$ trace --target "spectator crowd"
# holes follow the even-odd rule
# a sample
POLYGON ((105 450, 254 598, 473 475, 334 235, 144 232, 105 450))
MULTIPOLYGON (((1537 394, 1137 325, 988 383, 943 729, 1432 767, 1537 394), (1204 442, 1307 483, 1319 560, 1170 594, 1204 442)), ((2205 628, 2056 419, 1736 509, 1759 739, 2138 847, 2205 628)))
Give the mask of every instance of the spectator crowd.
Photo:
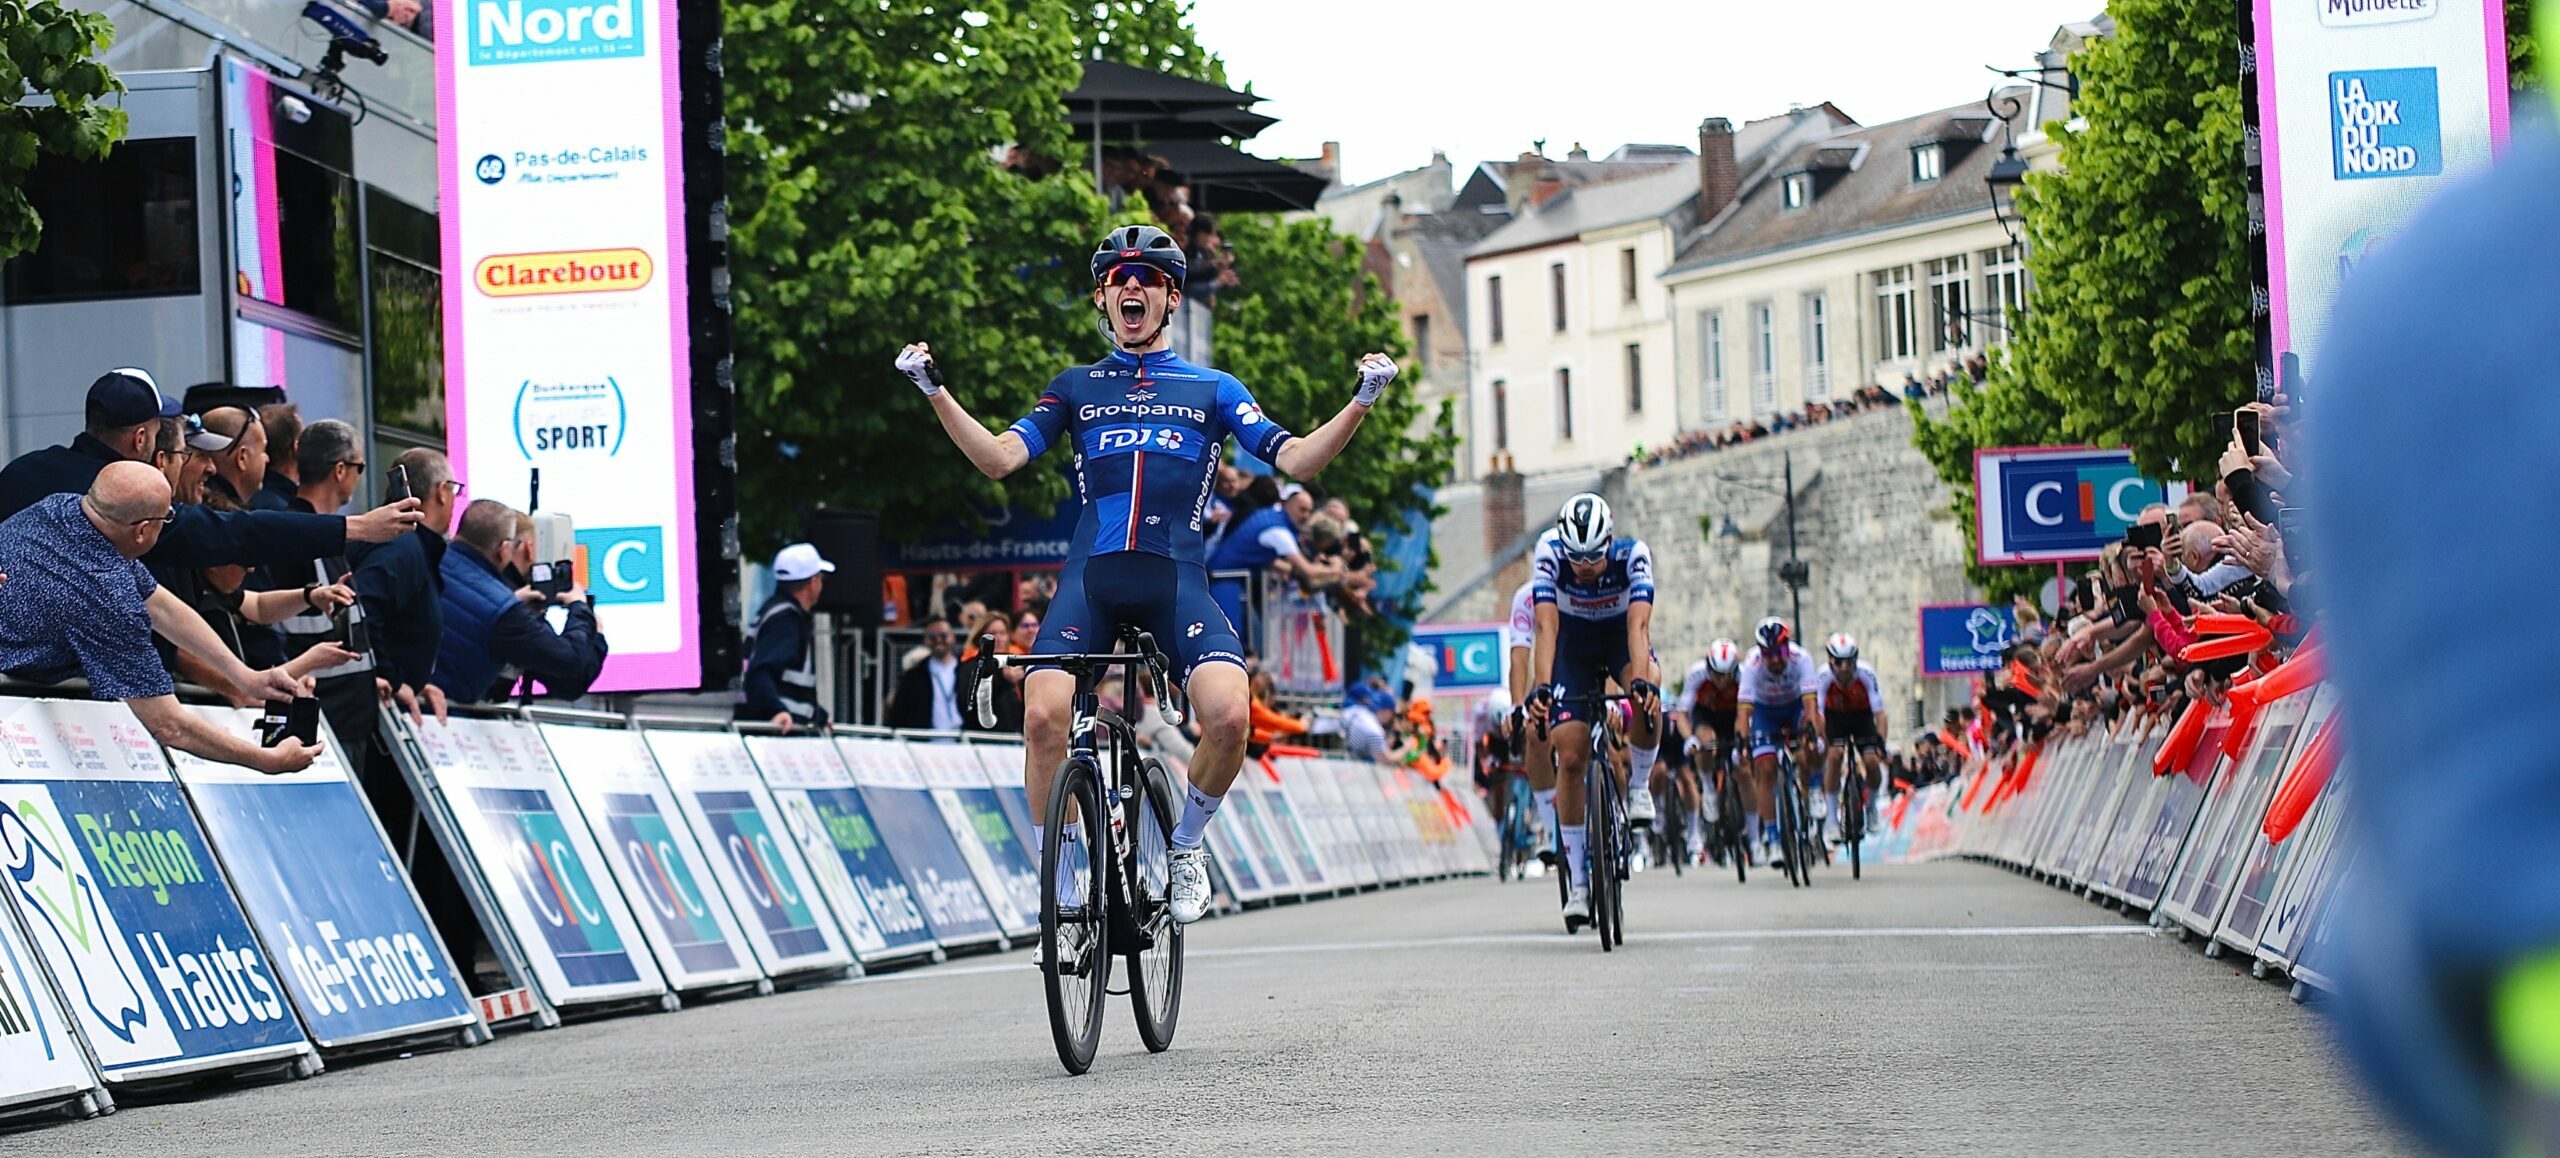
POLYGON ((1807 401, 1801 409, 1781 411, 1747 420, 1737 420, 1724 428, 1683 433, 1666 445, 1635 448, 1628 458, 1630 465, 1642 467, 1725 449, 1781 434, 1882 409, 1898 409, 1908 402, 1943 396, 1959 384, 1979 384, 1988 376, 1988 360, 1978 353, 1964 362, 1950 362, 1943 371, 1925 380, 1908 371, 1899 393, 1879 385, 1864 385, 1844 399, 1807 401))

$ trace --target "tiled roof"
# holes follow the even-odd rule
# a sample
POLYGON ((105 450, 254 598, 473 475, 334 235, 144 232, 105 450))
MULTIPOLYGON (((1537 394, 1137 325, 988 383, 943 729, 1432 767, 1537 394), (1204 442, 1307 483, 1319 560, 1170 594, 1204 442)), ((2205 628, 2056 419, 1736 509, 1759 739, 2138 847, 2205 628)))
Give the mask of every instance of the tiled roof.
POLYGON ((2001 124, 1978 102, 1883 125, 1846 129, 1826 139, 1796 146, 1747 179, 1732 209, 1684 237, 1672 265, 1673 272, 1767 253, 1838 237, 1990 208, 1990 197, 1984 178, 2001 151, 2001 124), (1816 172, 1816 195, 1810 205, 1789 211, 1781 202, 1784 175, 1808 171, 1816 172), (1914 182, 1910 152, 1917 145, 1937 143, 1944 152, 1941 176, 1930 182, 1914 182))

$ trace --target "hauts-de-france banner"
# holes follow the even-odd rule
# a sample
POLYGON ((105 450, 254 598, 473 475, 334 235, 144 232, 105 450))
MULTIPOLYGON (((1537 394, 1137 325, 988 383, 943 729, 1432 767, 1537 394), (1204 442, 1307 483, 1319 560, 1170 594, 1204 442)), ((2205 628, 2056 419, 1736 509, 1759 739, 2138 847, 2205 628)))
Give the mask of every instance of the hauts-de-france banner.
POLYGON ((2448 183, 2486 168, 2506 140, 2509 112, 2506 30, 2501 0, 2253 0, 2257 98, 2265 199, 2270 361, 2281 389, 2317 388, 2317 353, 2336 291, 2364 255, 2383 245, 2448 183))
POLYGON ((449 455, 473 495, 525 509, 539 468, 541 507, 574 519, 581 574, 613 650, 594 691, 692 689, 702 682, 695 558, 692 437, 676 19, 674 0, 436 0, 449 455))

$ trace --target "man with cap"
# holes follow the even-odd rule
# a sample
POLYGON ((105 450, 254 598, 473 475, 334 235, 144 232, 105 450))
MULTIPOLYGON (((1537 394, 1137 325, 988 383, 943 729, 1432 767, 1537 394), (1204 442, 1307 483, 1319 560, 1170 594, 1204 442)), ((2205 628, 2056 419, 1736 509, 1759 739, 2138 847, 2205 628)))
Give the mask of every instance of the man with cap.
MULTIPOLYGON (((304 515, 281 512, 216 512, 194 503, 179 503, 146 563, 189 567, 308 558, 341 553, 348 541, 385 542, 417 526, 420 518, 415 501, 404 501, 354 516, 304 515)), ((179 417, 179 402, 162 396, 147 371, 122 367, 99 377, 87 394, 84 431, 68 444, 29 452, 0 469, 0 519, 6 519, 48 495, 83 492, 107 465, 122 461, 152 463, 159 419, 179 417)))
POLYGON ((818 702, 813 608, 823 590, 825 574, 836 569, 812 544, 793 543, 779 551, 772 566, 776 589, 759 611, 750 638, 750 655, 744 680, 745 698, 739 719, 768 722, 787 732, 796 727, 824 728, 830 716, 818 702))

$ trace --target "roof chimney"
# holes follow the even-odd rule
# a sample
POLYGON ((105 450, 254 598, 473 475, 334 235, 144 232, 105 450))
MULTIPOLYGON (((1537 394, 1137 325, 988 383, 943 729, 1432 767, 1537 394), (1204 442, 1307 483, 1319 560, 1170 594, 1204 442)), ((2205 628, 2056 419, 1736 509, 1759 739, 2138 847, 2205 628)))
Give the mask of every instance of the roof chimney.
POLYGON ((1703 120, 1699 129, 1698 161, 1700 202, 1698 219, 1701 224, 1711 221, 1735 199, 1739 186, 1739 180, 1732 124, 1727 118, 1716 117, 1703 120))
POLYGON ((1341 180, 1341 147, 1339 141, 1325 141, 1322 145, 1320 157, 1327 176, 1337 182, 1341 180))
POLYGON ((1580 141, 1576 141, 1568 153, 1567 160, 1571 162, 1588 162, 1590 158, 1589 154, 1580 141))

